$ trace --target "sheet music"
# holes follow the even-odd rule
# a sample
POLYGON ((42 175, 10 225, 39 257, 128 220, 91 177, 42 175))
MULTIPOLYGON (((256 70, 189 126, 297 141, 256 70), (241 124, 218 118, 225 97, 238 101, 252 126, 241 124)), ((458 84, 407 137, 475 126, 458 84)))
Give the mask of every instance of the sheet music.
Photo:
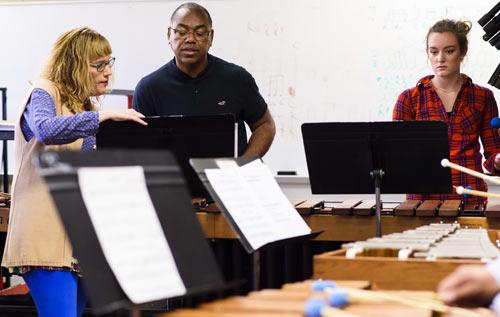
POLYGON ((243 233, 253 249, 257 249, 267 243, 310 233, 310 229, 280 189, 268 167, 258 159, 238 168, 216 169, 206 169, 205 172, 212 186, 235 222, 243 233))
POLYGON ((90 167, 78 169, 78 179, 83 199, 95 230, 103 252, 122 289, 133 303, 141 303, 186 294, 186 289, 178 270, 147 189, 144 171, 141 166, 131 166, 127 167, 90 167))

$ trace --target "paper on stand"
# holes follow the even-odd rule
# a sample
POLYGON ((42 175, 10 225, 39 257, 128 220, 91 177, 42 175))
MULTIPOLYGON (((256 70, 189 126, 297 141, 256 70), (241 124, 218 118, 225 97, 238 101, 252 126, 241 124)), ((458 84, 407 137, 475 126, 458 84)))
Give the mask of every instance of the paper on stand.
POLYGON ((210 183, 233 219, 254 250, 268 243, 311 233, 310 229, 280 189, 268 167, 259 160, 255 160, 238 168, 206 169, 205 172, 210 183))
POLYGON ((147 189, 143 168, 139 166, 127 167, 87 167, 78 169, 78 179, 83 199, 107 262, 115 275, 122 289, 133 303, 142 303, 185 294, 186 290, 165 236, 147 189))

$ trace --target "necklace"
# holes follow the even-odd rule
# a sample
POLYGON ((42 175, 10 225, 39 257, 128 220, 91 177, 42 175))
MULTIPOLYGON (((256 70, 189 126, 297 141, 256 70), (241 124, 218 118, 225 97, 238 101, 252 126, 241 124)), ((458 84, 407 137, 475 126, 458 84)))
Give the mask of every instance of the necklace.
POLYGON ((461 86, 457 88, 455 88, 448 90, 434 86, 435 89, 442 91, 446 93, 455 93, 459 91, 461 87, 461 86))
POLYGON ((462 84, 462 80, 461 79, 457 86, 451 89, 446 89, 439 87, 433 82, 431 82, 433 87, 437 90, 439 90, 446 93, 454 93, 458 92, 461 88, 462 84))

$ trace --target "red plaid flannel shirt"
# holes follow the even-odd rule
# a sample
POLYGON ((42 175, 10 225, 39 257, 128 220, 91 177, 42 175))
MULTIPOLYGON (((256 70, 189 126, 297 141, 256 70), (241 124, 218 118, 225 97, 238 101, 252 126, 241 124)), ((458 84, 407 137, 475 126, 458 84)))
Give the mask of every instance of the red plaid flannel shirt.
MULTIPOLYGON (((500 151, 500 139, 499 132, 491 128, 490 123, 491 119, 498 116, 498 109, 492 91, 473 83, 467 75, 462 74, 463 83, 450 115, 447 114, 443 104, 431 84, 432 75, 420 79, 416 86, 406 90, 400 94, 393 111, 393 120, 436 120, 445 121, 448 125, 448 130, 450 153, 450 161, 476 171, 483 172, 481 164, 482 158, 480 151, 479 136, 483 146, 485 159, 484 166, 491 173, 499 174, 494 168, 494 158, 500 151)), ((452 183, 456 186, 471 186, 476 190, 487 191, 487 185, 483 180, 457 171, 452 170, 452 183)), ((427 200, 432 199, 440 200, 459 199, 467 203, 480 203, 485 202, 484 198, 475 196, 467 198, 456 194, 438 194, 424 195, 408 194, 407 199, 427 200)))

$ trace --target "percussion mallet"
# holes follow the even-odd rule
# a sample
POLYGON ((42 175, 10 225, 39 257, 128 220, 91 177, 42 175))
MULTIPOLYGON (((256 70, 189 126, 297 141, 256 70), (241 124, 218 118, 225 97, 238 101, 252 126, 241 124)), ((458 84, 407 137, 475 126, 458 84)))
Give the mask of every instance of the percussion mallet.
POLYGON ((464 186, 458 186, 456 189, 457 194, 461 195, 464 194, 472 195, 477 196, 495 198, 500 198, 500 194, 497 194, 480 191, 468 189, 463 187, 464 186))
MULTIPOLYGON (((465 198, 469 198, 473 196, 472 195, 465 193, 463 193, 463 195, 465 198)), ((471 190, 473 190, 475 189, 471 186, 468 186, 463 189, 471 190)), ((455 189, 456 192, 456 189, 459 187, 454 185, 453 184, 453 188, 455 189)))
POLYGON ((498 131, 499 128, 500 130, 500 118, 498 117, 494 117, 493 119, 492 117, 490 124, 492 128, 498 131))
POLYGON ((366 303, 381 302, 385 301, 397 303, 415 308, 430 310, 441 313, 451 313, 456 314, 453 316, 473 316, 475 317, 483 315, 481 313, 457 307, 448 306, 437 300, 428 298, 406 297, 398 295, 386 293, 378 291, 376 292, 364 290, 345 288, 336 288, 334 289, 328 289, 330 305, 334 307, 344 307, 350 303, 366 303))
POLYGON ((304 316, 309 317, 360 317, 360 316, 341 310, 341 309, 329 307, 323 298, 313 297, 306 302, 304 310, 304 316))
POLYGON ((478 178, 500 185, 500 180, 496 178, 492 177, 476 171, 459 165, 451 162, 447 159, 442 159, 441 161, 441 165, 446 168, 447 167, 451 168, 478 178))
POLYGON ((422 298, 414 296, 400 296, 382 292, 376 292, 364 290, 348 288, 340 288, 331 280, 319 280, 314 281, 311 285, 311 290, 316 291, 326 291, 330 307, 327 306, 323 298, 312 298, 306 304, 305 315, 309 317, 352 316, 356 316, 349 313, 331 307, 339 308, 343 308, 351 303, 370 303, 388 301, 397 303, 416 308, 426 309, 442 313, 447 312, 452 312, 460 316, 481 316, 476 312, 457 307, 451 307, 444 304, 441 301, 429 298, 422 298))

